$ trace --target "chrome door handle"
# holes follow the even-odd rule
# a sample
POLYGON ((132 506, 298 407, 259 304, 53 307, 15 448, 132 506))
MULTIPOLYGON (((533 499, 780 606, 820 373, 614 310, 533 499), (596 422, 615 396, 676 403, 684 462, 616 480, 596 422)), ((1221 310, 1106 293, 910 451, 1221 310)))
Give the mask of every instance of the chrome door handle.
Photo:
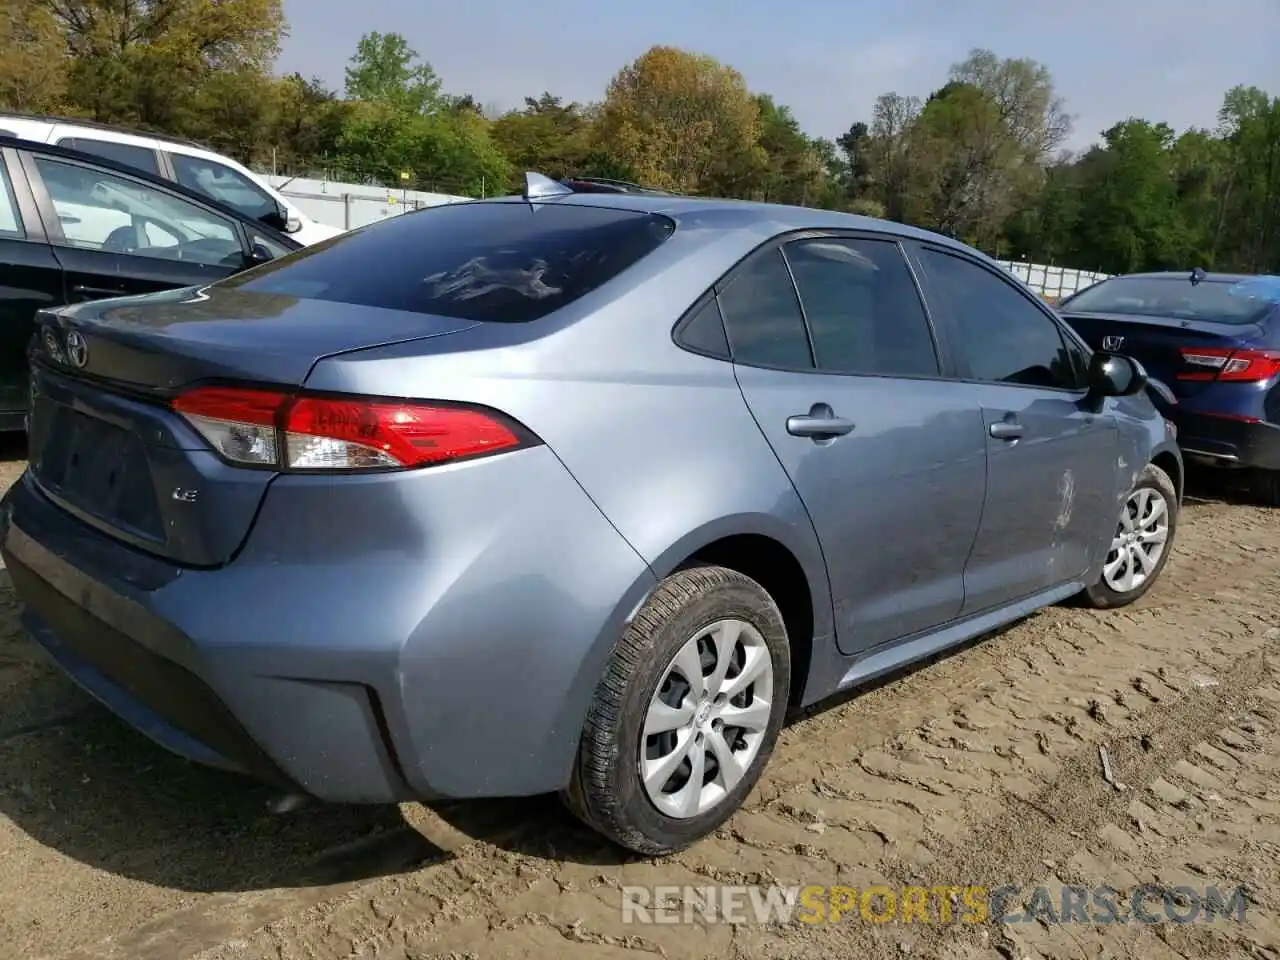
POLYGON ((1006 440, 1015 440, 1021 438, 1024 432, 1023 426, 1015 421, 1000 421, 991 424, 989 428, 990 436, 997 439, 1006 440))

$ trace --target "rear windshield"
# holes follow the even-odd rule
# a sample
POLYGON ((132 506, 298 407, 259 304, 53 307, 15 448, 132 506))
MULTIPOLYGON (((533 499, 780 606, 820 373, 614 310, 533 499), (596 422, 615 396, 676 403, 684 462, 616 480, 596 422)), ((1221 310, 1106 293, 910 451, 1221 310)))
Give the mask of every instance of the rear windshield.
POLYGON ((1065 312, 1097 312, 1168 317, 1211 322, 1247 324, 1261 319, 1280 302, 1280 277, 1259 276, 1241 281, 1206 280, 1194 285, 1185 277, 1154 278, 1122 277, 1109 279, 1071 298, 1061 306, 1065 312))
POLYGON ((439 315, 477 321, 526 322, 543 317, 599 287, 656 249, 674 231, 674 222, 659 215, 601 207, 510 202, 473 202, 437 207, 396 217, 318 244, 221 284, 249 291, 439 315))

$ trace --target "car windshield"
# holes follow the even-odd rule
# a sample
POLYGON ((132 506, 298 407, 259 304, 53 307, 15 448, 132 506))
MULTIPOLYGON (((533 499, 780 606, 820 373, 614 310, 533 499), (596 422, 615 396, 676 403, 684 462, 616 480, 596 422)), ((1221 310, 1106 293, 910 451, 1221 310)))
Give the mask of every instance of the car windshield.
POLYGON ((1170 277, 1119 277, 1109 279, 1067 300, 1061 308, 1066 312, 1090 312, 1169 317, 1232 324, 1246 324, 1258 321, 1280 302, 1280 276, 1261 276, 1240 280, 1207 279, 1193 285, 1188 277, 1170 277))
POLYGON ((249 273, 220 283, 248 291, 484 321, 525 322, 543 317, 601 286, 657 248, 674 231, 674 223, 664 216, 608 207, 483 201, 452 204, 403 215, 325 241, 249 273))

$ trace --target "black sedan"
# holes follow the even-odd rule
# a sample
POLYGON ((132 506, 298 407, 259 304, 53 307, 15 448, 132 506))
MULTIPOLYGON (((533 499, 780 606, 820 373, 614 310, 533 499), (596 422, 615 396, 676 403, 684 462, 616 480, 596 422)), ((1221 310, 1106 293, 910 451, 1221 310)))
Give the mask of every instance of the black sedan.
POLYGON ((27 409, 27 350, 37 309, 78 301, 137 294, 208 283, 301 248, 295 240, 202 195, 129 167, 76 151, 0 136, 0 431, 22 430, 27 409))

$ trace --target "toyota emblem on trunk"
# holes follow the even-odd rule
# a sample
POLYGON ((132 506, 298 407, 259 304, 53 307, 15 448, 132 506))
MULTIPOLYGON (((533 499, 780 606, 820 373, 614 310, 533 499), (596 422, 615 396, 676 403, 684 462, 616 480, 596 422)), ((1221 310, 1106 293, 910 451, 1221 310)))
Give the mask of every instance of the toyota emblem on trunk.
MULTIPOLYGON (((1123 336, 1115 335, 1103 336, 1102 344, 1104 350, 1111 351, 1118 351, 1122 346, 1125 339, 1123 336)), ((70 340, 67 344, 70 345, 70 340)))
POLYGON ((69 363, 76 368, 84 368, 87 363, 87 344, 82 334, 77 331, 71 331, 66 338, 66 352, 69 363))

